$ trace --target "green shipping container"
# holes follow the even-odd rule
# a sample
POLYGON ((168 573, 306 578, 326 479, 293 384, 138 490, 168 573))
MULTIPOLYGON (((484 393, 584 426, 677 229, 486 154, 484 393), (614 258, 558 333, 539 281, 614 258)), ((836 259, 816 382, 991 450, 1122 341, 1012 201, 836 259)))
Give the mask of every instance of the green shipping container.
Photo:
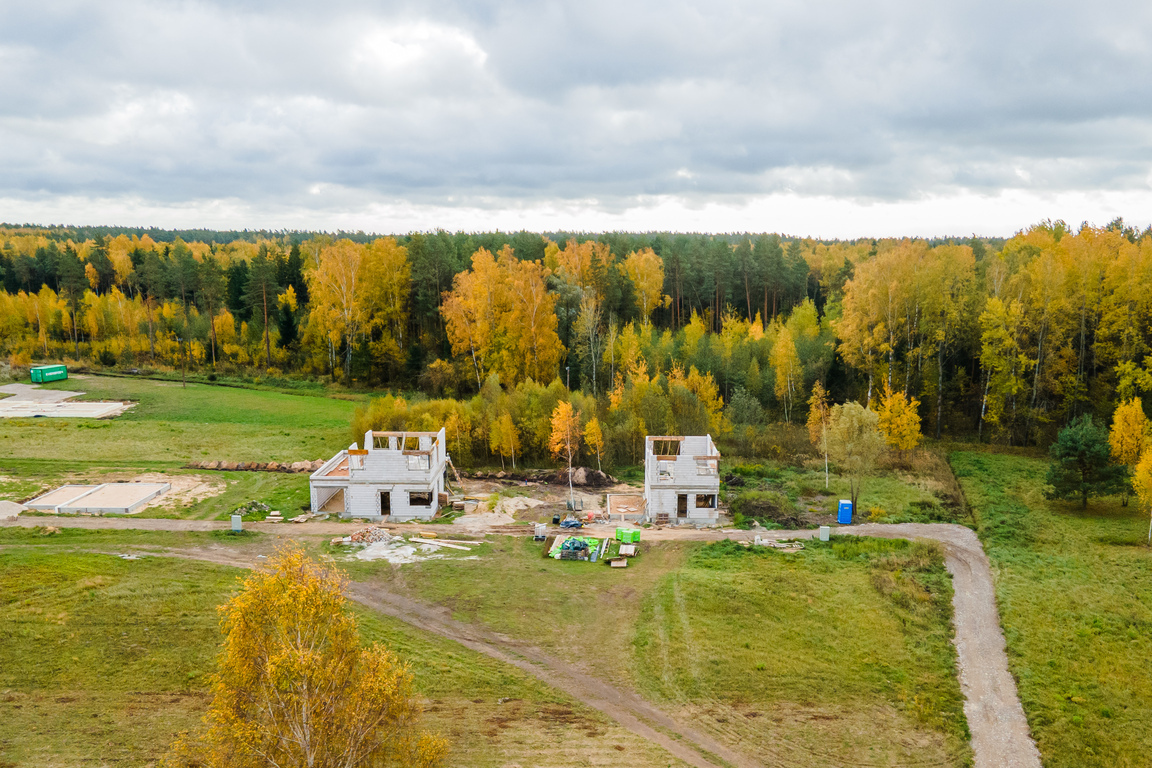
POLYGON ((33 383, 43 383, 61 380, 66 380, 68 376, 66 365, 48 365, 44 366, 35 367, 31 369, 31 379, 33 383))

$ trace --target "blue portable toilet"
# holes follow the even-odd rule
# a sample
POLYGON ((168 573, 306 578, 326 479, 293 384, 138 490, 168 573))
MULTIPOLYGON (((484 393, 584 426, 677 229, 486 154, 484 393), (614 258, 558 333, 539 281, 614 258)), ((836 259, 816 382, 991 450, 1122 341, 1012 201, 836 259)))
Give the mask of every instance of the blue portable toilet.
POLYGON ((853 509, 851 500, 840 500, 839 502, 837 523, 841 525, 848 525, 852 524, 853 509))

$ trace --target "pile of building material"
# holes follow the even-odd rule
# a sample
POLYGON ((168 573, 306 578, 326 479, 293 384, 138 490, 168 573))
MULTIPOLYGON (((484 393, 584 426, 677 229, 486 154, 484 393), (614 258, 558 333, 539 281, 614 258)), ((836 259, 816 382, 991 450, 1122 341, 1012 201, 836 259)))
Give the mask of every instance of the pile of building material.
POLYGON ((431 559, 439 559, 445 557, 443 550, 450 549, 467 552, 472 552, 472 547, 482 542, 438 539, 432 533, 414 533, 407 540, 402 536, 394 536, 382 527, 370 527, 358 530, 349 536, 332 538, 331 544, 357 547, 361 550, 356 555, 357 559, 368 560, 382 559, 397 565, 431 559))
POLYGON ((371 527, 355 531, 350 537, 345 537, 348 543, 366 546, 372 544, 380 542, 388 542, 392 541, 394 537, 384 528, 380 527, 371 527))
POLYGON ((206 460, 189 461, 184 467, 218 471, 253 471, 299 473, 310 473, 320 468, 324 464, 324 460, 288 462, 245 462, 206 460))
MULTIPOLYGON (((786 552, 797 552, 804 549, 803 543, 793 540, 788 540, 784 541, 771 539, 763 539, 758 535, 754 537, 753 545, 770 547, 776 549, 786 552)), ((747 542, 744 542, 745 546, 749 546, 747 542)))
POLYGON ((257 515, 265 512, 264 522, 282 522, 284 519, 279 510, 274 510, 263 502, 252 500, 236 508, 231 514, 243 516, 257 515))

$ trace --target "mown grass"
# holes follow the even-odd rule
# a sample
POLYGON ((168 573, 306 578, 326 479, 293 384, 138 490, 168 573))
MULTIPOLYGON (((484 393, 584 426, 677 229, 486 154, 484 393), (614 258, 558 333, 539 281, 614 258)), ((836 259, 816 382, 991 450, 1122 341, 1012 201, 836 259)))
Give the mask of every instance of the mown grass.
POLYGON ((1047 462, 1029 457, 959 452, 950 459, 979 523, 979 532, 994 568, 999 605, 1010 661, 1029 723, 1047 767, 1146 766, 1152 751, 1152 676, 1147 671, 1152 652, 1152 552, 1143 546, 1148 526, 1147 514, 1135 506, 1121 507, 1118 498, 1090 502, 1088 509, 1045 500, 1042 493, 1047 462))
POLYGON ((600 676, 635 689, 751 753, 803 765, 902 764, 913 760, 963 766, 968 759, 965 725, 950 640, 951 586, 938 552, 905 542, 838 539, 834 545, 789 555, 732 545, 641 541, 642 555, 625 569, 541 558, 541 545, 526 539, 494 537, 473 552, 479 559, 436 560, 395 568, 381 562, 348 564, 352 574, 448 607, 454 618, 481 624, 579 661, 600 676))
POLYGON ((290 517, 300 513, 309 502, 307 474, 181 470, 189 460, 284 461, 326 458, 349 443, 348 426, 356 403, 336 398, 194 384, 185 389, 173 382, 91 376, 45 385, 52 388, 83 391, 86 399, 133 400, 138 406, 112 420, 62 419, 0 419, 0 499, 22 501, 65 482, 104 482, 110 479, 126 479, 143 472, 193 474, 220 481, 222 493, 186 504, 173 499, 137 513, 143 517, 222 519, 247 501, 260 501, 290 517))
POLYGON ((700 702, 715 702, 714 727, 756 744, 778 762, 809 765, 901 764, 913 759, 960 766, 970 759, 950 626, 952 589, 939 551, 930 545, 834 536, 831 543, 810 542, 802 553, 788 553, 725 542, 699 547, 679 570, 665 576, 644 602, 633 641, 637 678, 647 695, 667 705, 696 709, 700 702), (809 714, 809 721, 760 723, 781 706, 809 714), (837 727, 820 727, 821 717, 837 727))
MULTIPOLYGON (((163 557, 126 561, 113 556, 75 553, 54 548, 8 549, 0 553, 0 760, 19 765, 153 765, 178 731, 196 728, 208 703, 207 687, 220 640, 216 609, 238 587, 238 570, 163 557)), ((525 674, 444 640, 426 636, 394 620, 358 611, 363 640, 384 642, 411 665, 417 690, 429 701, 426 726, 448 736, 453 746, 449 765, 488 766, 530 762, 541 747, 534 739, 546 738, 555 744, 597 742, 593 752, 606 756, 625 743, 635 765, 668 765, 664 755, 644 744, 633 745, 622 730, 525 674)), ((555 764, 583 764, 581 750, 573 748, 555 764)))
POLYGON ((197 384, 181 387, 180 383, 92 376, 47 384, 48 388, 85 392, 84 400, 135 400, 136 406, 115 419, 0 419, 0 457, 47 459, 118 466, 158 463, 178 465, 193 459, 214 459, 242 461, 289 461, 326 458, 349 442, 348 427, 356 403, 341 399, 197 384))

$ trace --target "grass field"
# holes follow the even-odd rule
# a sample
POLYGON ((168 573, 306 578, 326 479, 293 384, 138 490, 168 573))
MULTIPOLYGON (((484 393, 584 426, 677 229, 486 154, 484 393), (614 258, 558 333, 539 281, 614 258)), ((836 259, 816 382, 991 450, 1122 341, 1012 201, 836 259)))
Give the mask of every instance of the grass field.
POLYGON ((195 384, 182 388, 179 383, 125 378, 89 376, 46 385, 51 388, 84 391, 84 399, 136 401, 136 407, 114 419, 0 419, 0 500, 23 501, 65 482, 102 482, 131 479, 145 472, 202 479, 221 488, 219 493, 184 504, 168 502, 138 513, 143 517, 224 518, 243 503, 258 499, 291 518, 309 504, 307 474, 182 470, 183 464, 194 459, 246 461, 290 461, 326 458, 352 441, 347 429, 356 403, 345 399, 195 384))
MULTIPOLYGON (((219 641, 215 608, 236 588, 239 570, 161 557, 126 561, 113 556, 78 553, 61 546, 18 547, 9 536, 0 557, 0 764, 48 766, 151 765, 166 749, 176 732, 196 727, 208 702, 206 689, 219 641)), ((560 765, 607 764, 626 754, 629 765, 664 766, 676 763, 608 721, 518 671, 451 643, 423 635, 394 620, 360 614, 364 641, 384 641, 412 665, 417 689, 427 702, 426 727, 448 737, 452 745, 451 766, 493 766, 547 762, 560 765)), ((67 540, 51 539, 73 547, 88 538, 108 545, 108 538, 77 533, 67 540)), ((125 543, 132 533, 119 531, 118 543, 125 543)), ((140 540, 156 544, 160 538, 145 535, 140 540)))
POLYGON ((1042 491, 1047 463, 1033 458, 957 452, 950 459, 979 522, 980 535, 994 567, 1000 611, 1011 664, 1028 720, 1047 767, 1148 766, 1152 750, 1152 677, 1147 670, 1152 653, 1152 552, 1143 546, 1148 529, 1148 514, 1135 506, 1121 507, 1117 498, 1090 502, 1088 509, 1043 499, 1042 491))
POLYGON ((429 561, 398 569, 372 562, 348 565, 357 578, 379 582, 450 608, 455 619, 479 622, 508 635, 525 639, 589 666, 597 675, 635 689, 730 742, 783 763, 809 766, 930 764, 963 766, 970 758, 950 634, 950 582, 936 553, 901 560, 907 543, 839 541, 837 549, 812 546, 796 555, 676 542, 643 545, 643 554, 623 571, 586 563, 542 559, 540 545, 525 539, 492 538, 475 560, 429 561))
POLYGON ((0 462, 6 458, 43 459, 109 467, 176 465, 195 459, 228 459, 236 461, 289 461, 325 458, 351 442, 348 428, 356 402, 342 399, 195 384, 183 389, 179 383, 108 377, 88 376, 47 384, 46 388, 85 392, 83 400, 132 400, 138 404, 120 417, 106 420, 64 419, 0 419, 0 462))

